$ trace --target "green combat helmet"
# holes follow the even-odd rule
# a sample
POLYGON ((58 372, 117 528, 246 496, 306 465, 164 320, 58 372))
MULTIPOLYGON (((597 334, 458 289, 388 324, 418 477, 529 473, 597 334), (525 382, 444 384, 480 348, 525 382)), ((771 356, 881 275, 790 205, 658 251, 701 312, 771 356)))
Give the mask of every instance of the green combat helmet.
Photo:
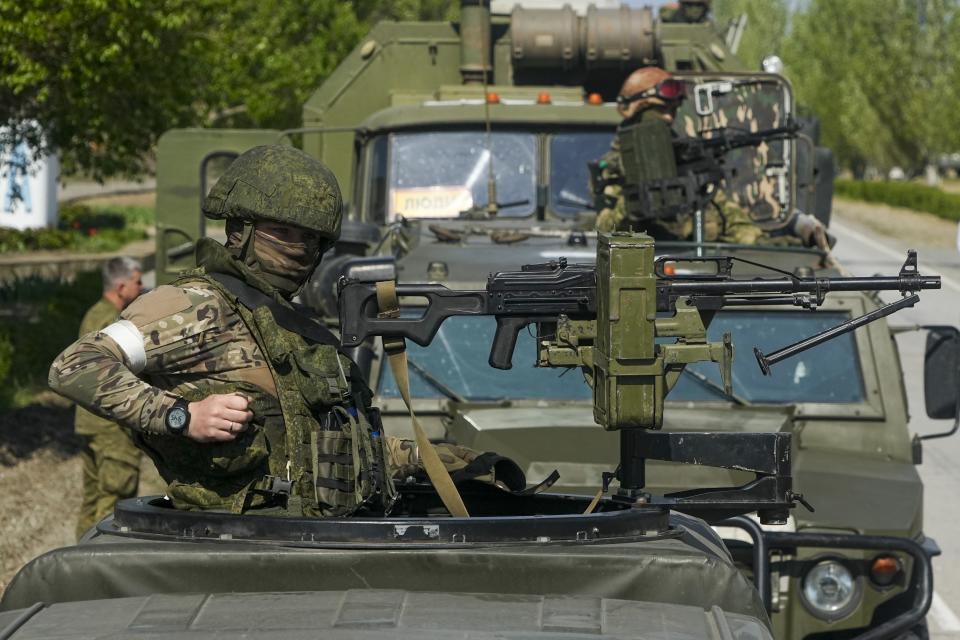
POLYGON ((232 163, 212 188, 202 204, 202 211, 209 218, 251 222, 266 220, 295 225, 316 232, 327 241, 327 248, 336 241, 340 233, 342 210, 342 198, 336 177, 322 162, 293 147, 284 145, 265 145, 252 148, 241 155, 232 163))

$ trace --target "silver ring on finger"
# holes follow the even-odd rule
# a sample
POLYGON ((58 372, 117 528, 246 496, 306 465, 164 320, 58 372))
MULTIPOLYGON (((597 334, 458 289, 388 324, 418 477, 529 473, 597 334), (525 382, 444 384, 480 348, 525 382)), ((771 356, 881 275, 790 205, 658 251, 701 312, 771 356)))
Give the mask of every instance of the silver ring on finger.
POLYGON ((229 424, 228 431, 231 433, 235 432, 234 431, 234 427, 235 423, 234 422, 230 422, 229 424))

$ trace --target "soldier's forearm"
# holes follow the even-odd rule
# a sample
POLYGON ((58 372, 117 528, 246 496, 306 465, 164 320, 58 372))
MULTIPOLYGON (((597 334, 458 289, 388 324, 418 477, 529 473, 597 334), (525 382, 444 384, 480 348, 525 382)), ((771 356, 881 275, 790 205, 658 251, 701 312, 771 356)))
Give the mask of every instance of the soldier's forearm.
POLYGON ((175 396, 150 385, 140 379, 129 369, 118 346, 109 336, 99 332, 84 337, 73 344, 57 357, 49 370, 48 383, 54 391, 74 401, 80 406, 95 414, 137 431, 160 433, 165 431, 163 418, 166 411, 173 403, 175 396))

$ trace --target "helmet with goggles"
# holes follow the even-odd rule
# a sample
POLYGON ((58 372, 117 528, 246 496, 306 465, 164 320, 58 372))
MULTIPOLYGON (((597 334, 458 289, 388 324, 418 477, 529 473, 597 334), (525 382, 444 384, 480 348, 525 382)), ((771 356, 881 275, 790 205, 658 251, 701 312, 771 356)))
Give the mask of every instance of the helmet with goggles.
POLYGON ((667 71, 658 67, 649 66, 638 69, 629 75, 623 84, 617 99, 618 107, 622 113, 626 111, 638 112, 654 106, 665 107, 676 107, 685 95, 685 88, 683 83, 667 71))
POLYGON ((342 201, 339 185, 334 175, 325 164, 301 151, 286 145, 266 145, 253 148, 240 155, 227 169, 212 188, 203 202, 202 211, 209 218, 248 222, 269 221, 297 226, 315 232, 328 244, 332 244, 340 235, 342 201))

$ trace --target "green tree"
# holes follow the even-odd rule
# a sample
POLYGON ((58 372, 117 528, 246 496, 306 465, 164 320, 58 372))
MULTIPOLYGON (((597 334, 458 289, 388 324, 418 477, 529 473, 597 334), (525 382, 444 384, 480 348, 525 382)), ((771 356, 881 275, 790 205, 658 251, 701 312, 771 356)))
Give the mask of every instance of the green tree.
POLYGON ((732 20, 745 14, 747 18, 746 27, 736 55, 750 68, 760 69, 763 58, 769 55, 782 55, 782 49, 787 30, 790 12, 787 0, 717 0, 713 5, 714 20, 719 26, 724 27, 732 20))
POLYGON ((821 119, 823 142, 835 149, 841 162, 857 171, 868 164, 884 169, 896 165, 915 170, 937 153, 955 148, 960 142, 957 132, 960 119, 954 107, 957 98, 958 28, 957 0, 847 0, 811 0, 806 9, 792 18, 791 31, 784 48, 784 59, 801 103, 811 106, 821 119))
POLYGON ((31 147, 58 150, 65 174, 83 170, 97 179, 120 174, 139 174, 149 167, 149 155, 158 136, 167 129, 182 126, 232 126, 295 127, 300 123, 302 103, 358 41, 366 28, 356 16, 352 4, 331 0, 280 0, 271 3, 243 0, 0 0, 0 126, 5 126, 0 145, 25 140, 31 147))
POLYGON ((387 3, 376 0, 354 0, 352 4, 358 17, 368 25, 372 27, 377 21, 386 19, 400 21, 439 21, 456 20, 459 13, 459 2, 455 0, 397 0, 387 3))
POLYGON ((146 154, 158 133, 170 127, 196 122, 196 100, 206 70, 197 62, 203 54, 202 8, 191 0, 0 0, 0 115, 5 131, 0 144, 24 139, 32 148, 58 148, 65 173, 83 169, 97 177, 142 171, 146 154))
POLYGON ((314 0, 310 2, 291 0, 269 3, 256 0, 207 0, 216 17, 209 26, 210 49, 208 53, 209 83, 204 94, 208 116, 206 124, 218 126, 250 126, 284 128, 297 127, 301 121, 301 108, 306 99, 352 49, 367 30, 357 17, 351 5, 337 0, 314 0))

